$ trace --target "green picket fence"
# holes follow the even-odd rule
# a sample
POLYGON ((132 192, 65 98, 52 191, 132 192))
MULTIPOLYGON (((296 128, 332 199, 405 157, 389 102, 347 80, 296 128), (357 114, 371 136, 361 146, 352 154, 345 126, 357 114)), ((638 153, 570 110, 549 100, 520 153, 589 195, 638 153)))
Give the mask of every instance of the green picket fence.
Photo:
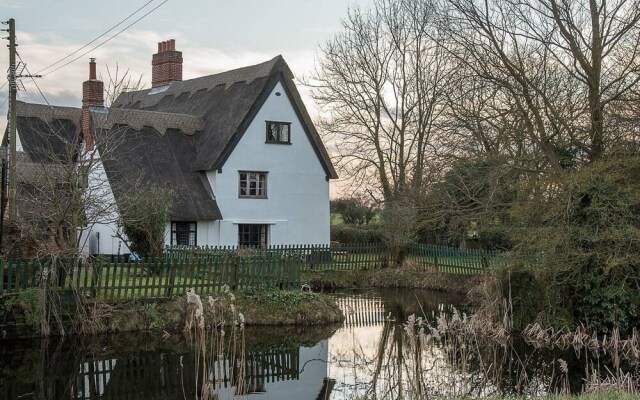
POLYGON ((206 246, 200 247, 175 246, 165 248, 164 257, 168 259, 179 260, 185 260, 202 259, 206 261, 210 261, 228 254, 236 254, 244 258, 250 259, 255 257, 263 260, 287 258, 294 258, 301 263, 303 270, 351 270, 380 268, 389 265, 389 256, 385 244, 376 244, 336 245, 275 245, 262 248, 241 248, 234 246, 210 247, 206 246))
MULTIPOLYGON (((15 293, 44 284, 56 291, 76 291, 88 298, 98 298, 107 300, 168 297, 183 294, 192 287, 199 293, 211 293, 219 291, 226 285, 235 290, 264 285, 274 286, 284 289, 298 288, 300 284, 300 273, 304 270, 353 270, 383 268, 395 263, 384 244, 360 244, 355 245, 292 245, 272 246, 258 249, 240 248, 233 246, 211 247, 168 247, 164 252, 162 259, 154 262, 136 261, 83 263, 79 261, 9 260, 0 262, 0 294, 15 293)), ((481 273, 488 268, 503 265, 506 261, 502 254, 496 251, 473 250, 420 244, 407 247, 406 254, 408 259, 426 268, 433 268, 442 272, 467 275, 481 273)))
POLYGON ((504 266, 505 260, 502 253, 497 251, 466 249, 461 249, 450 247, 421 244, 416 244, 409 247, 407 258, 412 261, 426 268, 434 268, 439 271, 448 273, 468 275, 481 273, 485 270, 492 267, 504 266))
POLYGON ((76 292, 87 298, 98 298, 104 300, 163 298, 184 294, 191 288, 203 294, 221 291, 225 285, 234 290, 245 289, 261 285, 268 285, 286 289, 300 288, 300 261, 292 257, 269 258, 263 257, 244 258, 230 253, 210 259, 203 258, 181 259, 165 259, 153 262, 102 262, 84 263, 79 260, 74 262, 31 260, 8 260, 0 263, 0 295, 15 293, 44 285, 55 292, 76 292))

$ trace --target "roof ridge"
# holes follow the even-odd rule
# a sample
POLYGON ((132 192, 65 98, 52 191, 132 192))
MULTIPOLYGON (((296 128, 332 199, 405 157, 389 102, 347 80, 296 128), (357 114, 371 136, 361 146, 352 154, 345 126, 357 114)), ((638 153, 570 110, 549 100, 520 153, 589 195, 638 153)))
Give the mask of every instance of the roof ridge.
POLYGON ((17 101, 16 113, 18 117, 36 117, 46 122, 50 122, 55 119, 65 119, 74 121, 79 120, 81 113, 81 108, 51 105, 36 103, 30 103, 22 101, 17 101))
POLYGON ((104 115, 100 115, 97 120, 104 120, 101 124, 103 129, 111 129, 116 125, 126 125, 138 131, 142 130, 146 126, 152 127, 158 131, 161 135, 165 135, 169 129, 178 129, 188 135, 192 135, 204 129, 204 120, 198 116, 187 114, 163 112, 144 110, 115 108, 110 110, 104 115))
POLYGON ((278 55, 269 60, 256 64, 237 68, 208 75, 205 75, 181 81, 175 81, 170 83, 165 90, 156 91, 151 93, 154 88, 149 88, 140 90, 121 93, 112 104, 117 108, 148 108, 153 107, 165 97, 170 96, 178 96, 188 92, 191 96, 196 92, 204 89, 210 91, 216 86, 225 85, 227 89, 232 85, 241 82, 245 82, 249 84, 257 79, 267 77, 286 68, 286 63, 281 55, 278 55))

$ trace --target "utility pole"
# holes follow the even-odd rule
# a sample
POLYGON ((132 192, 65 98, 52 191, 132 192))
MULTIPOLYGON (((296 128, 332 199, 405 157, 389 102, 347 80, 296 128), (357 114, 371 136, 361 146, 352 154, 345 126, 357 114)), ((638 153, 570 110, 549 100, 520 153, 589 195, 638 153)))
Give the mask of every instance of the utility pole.
POLYGON ((8 193, 9 221, 15 221, 17 214, 16 206, 17 186, 17 179, 16 164, 17 160, 16 151, 16 126, 17 122, 16 105, 17 86, 16 81, 16 54, 15 31, 15 21, 12 17, 8 22, 9 26, 9 72, 8 76, 9 86, 9 135, 8 148, 9 152, 8 157, 8 193))
MULTIPOLYGON (((17 109, 16 104, 19 78, 37 78, 42 76, 40 75, 21 74, 26 67, 21 61, 20 65, 16 62, 17 48, 15 29, 15 20, 12 18, 7 21, 3 21, 2 24, 9 25, 8 29, 2 29, 10 34, 7 38, 9 41, 9 70, 7 75, 9 86, 8 120, 9 134, 6 151, 8 151, 6 158, 8 173, 3 183, 2 194, 3 206, 8 205, 9 210, 8 221, 14 221, 17 216, 17 119, 17 109)), ((0 226, 0 237, 2 232, 1 224, 0 226)))

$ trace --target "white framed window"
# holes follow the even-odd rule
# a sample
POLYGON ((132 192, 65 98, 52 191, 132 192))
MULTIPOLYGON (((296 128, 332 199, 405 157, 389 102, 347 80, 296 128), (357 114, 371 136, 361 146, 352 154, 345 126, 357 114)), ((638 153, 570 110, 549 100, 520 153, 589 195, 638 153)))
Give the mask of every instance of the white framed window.
POLYGON ((267 172, 253 171, 239 171, 239 198, 256 198, 267 199, 267 172))

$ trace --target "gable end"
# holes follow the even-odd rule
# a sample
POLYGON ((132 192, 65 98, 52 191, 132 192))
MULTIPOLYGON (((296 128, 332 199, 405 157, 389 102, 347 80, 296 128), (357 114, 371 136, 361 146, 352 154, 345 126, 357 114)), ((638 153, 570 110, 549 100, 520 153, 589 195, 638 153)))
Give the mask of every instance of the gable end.
POLYGON ((281 83, 298 119, 300 122, 307 137, 327 176, 327 180, 339 178, 336 171, 317 131, 292 80, 286 79, 281 71, 270 78, 269 82, 265 86, 248 113, 231 139, 226 145, 220 156, 209 169, 214 169, 221 170, 227 160, 233 151, 277 84, 281 83))

